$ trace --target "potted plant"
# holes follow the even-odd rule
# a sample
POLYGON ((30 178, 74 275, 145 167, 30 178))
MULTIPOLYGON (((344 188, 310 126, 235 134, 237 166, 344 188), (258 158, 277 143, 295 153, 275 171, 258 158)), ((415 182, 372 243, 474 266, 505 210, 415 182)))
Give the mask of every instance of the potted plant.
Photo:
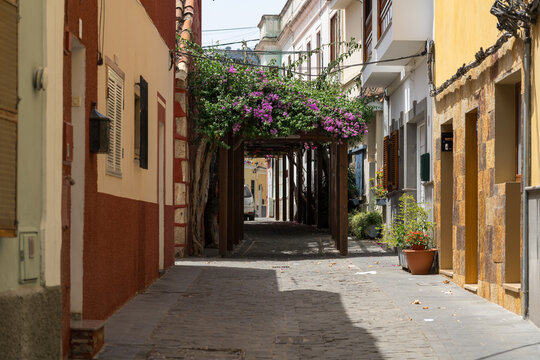
POLYGON ((376 178, 370 178, 370 182, 374 185, 369 188, 373 193, 375 197, 375 201, 376 205, 383 206, 387 204, 387 195, 388 191, 384 188, 383 183, 383 175, 384 177, 383 168, 376 171, 376 178))
POLYGON ((404 194, 399 200, 399 211, 393 215, 392 221, 388 224, 384 224, 382 228, 382 241, 389 245, 397 248, 399 264, 403 269, 410 269, 406 255, 403 250, 410 247, 407 240, 412 232, 420 232, 427 235, 430 234, 433 227, 433 223, 429 221, 429 211, 416 202, 413 196, 404 194))
POLYGON ((403 250, 409 269, 413 275, 425 275, 429 273, 432 266, 436 249, 430 249, 429 247, 431 240, 430 236, 422 231, 410 231, 407 236, 405 242, 408 248, 403 250))

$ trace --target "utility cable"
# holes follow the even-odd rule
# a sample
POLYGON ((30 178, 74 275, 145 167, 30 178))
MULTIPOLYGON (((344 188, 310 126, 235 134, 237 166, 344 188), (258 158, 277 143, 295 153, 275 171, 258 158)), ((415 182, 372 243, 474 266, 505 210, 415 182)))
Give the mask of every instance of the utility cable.
MULTIPOLYGON (((296 71, 289 68, 275 65, 270 65, 254 64, 243 62, 237 60, 231 59, 222 59, 215 57, 194 54, 187 52, 179 52, 179 54, 188 56, 192 56, 197 58, 201 58, 213 61, 217 61, 222 63, 226 63, 239 65, 249 67, 255 67, 273 69, 281 70, 297 74, 304 76, 320 76, 320 74, 309 74, 302 72, 296 71)), ((416 54, 389 59, 372 61, 360 63, 345 65, 339 67, 328 73, 331 74, 353 67, 392 62, 402 60, 425 56, 427 52, 425 50, 416 54)), ((311 68, 317 70, 325 69, 324 67, 311 68)))
POLYGON ((202 30, 202 32, 218 32, 231 31, 244 30, 258 28, 257 26, 253 26, 249 27, 244 27, 230 28, 216 29, 212 29, 202 30))

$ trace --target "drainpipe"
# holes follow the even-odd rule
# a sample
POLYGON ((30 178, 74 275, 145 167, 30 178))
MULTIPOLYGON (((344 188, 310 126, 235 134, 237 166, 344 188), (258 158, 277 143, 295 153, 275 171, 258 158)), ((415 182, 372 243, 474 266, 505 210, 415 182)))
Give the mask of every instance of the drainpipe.
POLYGON ((523 122, 522 141, 523 175, 523 196, 522 200, 523 216, 522 220, 523 224, 523 257, 522 268, 523 290, 522 288, 523 298, 522 315, 524 320, 528 318, 529 304, 529 228, 528 219, 529 215, 528 196, 530 160, 529 147, 530 107, 531 77, 531 47, 530 26, 525 26, 524 53, 524 60, 523 64, 524 70, 524 99, 523 122))

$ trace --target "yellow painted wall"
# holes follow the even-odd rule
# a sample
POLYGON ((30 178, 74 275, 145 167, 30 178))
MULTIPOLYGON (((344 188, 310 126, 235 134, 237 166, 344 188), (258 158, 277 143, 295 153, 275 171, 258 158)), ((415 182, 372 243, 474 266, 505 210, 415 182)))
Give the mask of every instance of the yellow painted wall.
MULTIPOLYGON (((122 131, 122 145, 125 153, 122 162, 122 178, 106 175, 106 154, 98 155, 98 191, 104 193, 135 200, 157 203, 157 153, 158 131, 157 119, 158 105, 158 92, 166 99, 165 157, 166 161, 166 205, 172 205, 173 129, 173 92, 174 70, 170 70, 170 51, 142 5, 130 0, 103 1, 107 16, 105 23, 105 46, 103 55, 113 60, 117 59, 117 65, 125 73, 124 86, 124 105, 122 131), (134 155, 134 102, 135 86, 141 74, 148 83, 148 146, 149 170, 141 169, 134 155), (122 14, 114 17, 109 14, 122 14)), ((103 65, 98 68, 98 110, 106 115, 107 65, 103 65)))
POLYGON ((436 56, 435 71, 435 82, 437 87, 453 75, 459 67, 474 60, 474 55, 481 47, 485 49, 494 44, 499 36, 499 32, 496 27, 497 19, 489 13, 494 0, 435 0, 435 52, 436 56))
POLYGON ((533 27, 531 35, 532 37, 532 50, 531 83, 532 88, 531 95, 531 137, 531 185, 536 186, 540 185, 540 124, 539 119, 540 107, 540 70, 538 69, 540 52, 540 26, 539 25, 533 27))
MULTIPOLYGON (((260 204, 267 206, 267 183, 266 158, 246 158, 247 161, 258 162, 260 167, 261 166, 266 169, 258 169, 256 173, 252 172, 255 170, 252 167, 244 166, 244 183, 251 188, 251 181, 255 179, 255 190, 254 197, 256 206, 260 204), (261 201, 259 203, 259 193, 258 191, 259 185, 262 185, 261 197, 261 201), (263 204, 262 199, 264 199, 264 204, 263 204)), ((268 212, 268 206, 267 208, 267 214, 268 212)), ((259 214, 260 217, 260 211, 259 214)))

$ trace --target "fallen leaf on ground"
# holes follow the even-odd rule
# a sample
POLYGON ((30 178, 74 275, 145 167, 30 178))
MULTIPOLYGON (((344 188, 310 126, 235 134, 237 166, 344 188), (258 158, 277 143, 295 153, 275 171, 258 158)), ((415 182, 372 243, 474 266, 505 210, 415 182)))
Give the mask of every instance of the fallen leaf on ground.
POLYGON ((412 302, 410 303, 413 304, 421 304, 420 300, 417 299, 412 302))
POLYGON ((320 265, 321 263, 322 262, 317 262, 317 265, 320 265))
POLYGON ((428 306, 424 306, 423 309, 425 310, 430 308, 428 306))
POLYGON ((457 315, 455 313, 451 315, 454 317, 457 315))
POLYGON ((449 280, 445 280, 444 279, 443 284, 448 284, 451 282, 449 280))
POLYGON ((409 317, 409 321, 412 321, 414 319, 410 318, 409 317))
POLYGON ((461 320, 457 320, 458 323, 461 323, 461 320))
POLYGON ((379 261, 377 261, 373 264, 379 264, 379 261))

